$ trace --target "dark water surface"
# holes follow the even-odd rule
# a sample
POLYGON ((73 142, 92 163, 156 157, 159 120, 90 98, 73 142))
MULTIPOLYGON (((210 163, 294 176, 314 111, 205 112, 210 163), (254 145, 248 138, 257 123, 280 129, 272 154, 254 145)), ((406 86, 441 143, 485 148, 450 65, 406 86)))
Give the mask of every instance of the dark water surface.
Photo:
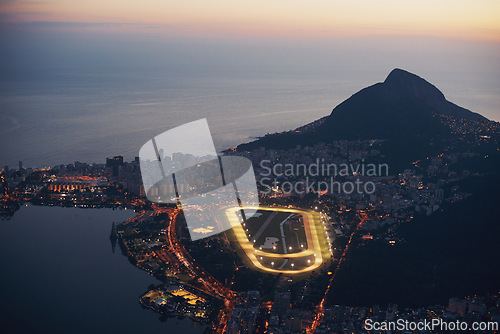
POLYGON ((139 296, 146 291, 149 284, 159 284, 156 279, 130 264, 117 245, 114 255, 109 237, 112 222, 121 222, 132 216, 135 212, 124 210, 65 208, 30 206, 19 209, 11 220, 0 220, 0 261, 1 265, 0 288, 0 324, 2 333, 148 333, 203 333, 204 327, 187 319, 182 320, 170 319, 161 324, 158 316, 151 311, 142 308, 138 301, 139 296))

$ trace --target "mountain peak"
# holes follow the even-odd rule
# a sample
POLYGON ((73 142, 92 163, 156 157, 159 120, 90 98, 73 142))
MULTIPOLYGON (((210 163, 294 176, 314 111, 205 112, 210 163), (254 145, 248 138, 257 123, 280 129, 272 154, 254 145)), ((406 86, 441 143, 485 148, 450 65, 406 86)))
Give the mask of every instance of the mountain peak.
POLYGON ((459 119, 486 121, 485 117, 449 102, 440 90, 424 79, 405 70, 394 68, 384 81, 365 88, 356 93, 333 109, 330 115, 325 118, 324 122, 309 133, 286 133, 265 137, 258 141, 248 144, 247 147, 258 147, 258 145, 272 147, 292 147, 299 144, 312 144, 320 141, 327 142, 340 139, 354 140, 359 139, 380 139, 412 142, 427 143, 436 138, 452 138, 452 133, 449 127, 441 122, 437 115, 447 116, 459 119))
POLYGON ((384 81, 384 85, 393 90, 397 91, 399 95, 405 96, 409 96, 421 99, 438 101, 446 99, 441 91, 433 85, 422 78, 410 72, 398 68, 394 68, 384 81))
POLYGON ((423 80, 422 78, 414 74, 402 69, 398 68, 394 68, 389 74, 385 80, 384 83, 400 81, 401 80, 416 80, 420 79, 423 80))

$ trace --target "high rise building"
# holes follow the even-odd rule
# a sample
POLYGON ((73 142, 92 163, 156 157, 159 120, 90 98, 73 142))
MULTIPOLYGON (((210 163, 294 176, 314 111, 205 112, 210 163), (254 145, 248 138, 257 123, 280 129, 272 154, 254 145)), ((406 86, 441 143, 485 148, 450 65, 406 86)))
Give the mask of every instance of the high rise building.
POLYGON ((106 167, 112 168, 112 173, 114 177, 118 177, 119 173, 119 167, 123 165, 123 156, 116 156, 112 158, 106 158, 106 167))

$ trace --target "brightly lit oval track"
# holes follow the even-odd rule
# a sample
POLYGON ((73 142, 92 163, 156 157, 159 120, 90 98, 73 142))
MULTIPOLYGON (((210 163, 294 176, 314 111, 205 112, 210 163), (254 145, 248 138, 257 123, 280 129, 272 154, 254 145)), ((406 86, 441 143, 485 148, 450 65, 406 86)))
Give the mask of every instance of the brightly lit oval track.
MULTIPOLYGON (((319 240, 325 238, 323 231, 318 228, 322 220, 317 212, 301 210, 292 208, 266 207, 244 207, 243 210, 256 210, 261 214, 266 211, 270 217, 264 224, 261 222, 260 229, 265 230, 273 218, 280 213, 284 213, 287 218, 274 221, 275 228, 281 229, 282 244, 280 236, 271 239, 276 240, 269 252, 255 245, 256 241, 249 237, 248 231, 245 227, 239 214, 240 208, 230 208, 225 211, 225 214, 231 224, 237 242, 252 264, 256 268, 266 272, 286 274, 299 274, 309 272, 319 268, 327 259, 329 252, 322 251, 321 244, 327 242, 324 240, 319 240), (297 237, 297 242, 293 244, 296 238, 288 238, 292 246, 286 247, 286 243, 283 226, 286 220, 292 215, 296 215, 301 218, 303 225, 306 241, 301 243, 297 237), (283 247, 283 253, 279 253, 275 250, 283 247), (293 252, 288 253, 288 249, 293 250, 293 252), (279 248, 275 246, 279 244, 279 248)), ((265 237, 266 232, 260 231, 265 237)))

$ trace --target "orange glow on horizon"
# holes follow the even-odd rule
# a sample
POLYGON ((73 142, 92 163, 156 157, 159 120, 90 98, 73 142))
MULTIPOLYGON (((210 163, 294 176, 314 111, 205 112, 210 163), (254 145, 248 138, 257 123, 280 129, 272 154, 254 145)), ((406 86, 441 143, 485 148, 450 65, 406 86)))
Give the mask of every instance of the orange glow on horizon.
POLYGON ((215 0, 211 2, 188 2, 147 0, 140 2, 129 0, 114 0, 77 2, 60 0, 49 0, 41 2, 19 0, 0 4, 0 10, 4 15, 4 21, 13 22, 74 22, 97 23, 118 23, 127 24, 128 29, 135 29, 147 26, 170 29, 179 34, 194 34, 275 36, 324 38, 375 35, 422 35, 483 40, 500 40, 500 2, 493 0, 470 0, 440 1, 422 0, 411 4, 396 0, 335 2, 323 0, 312 1, 298 0, 292 2, 285 0, 244 2, 224 0, 215 0))

